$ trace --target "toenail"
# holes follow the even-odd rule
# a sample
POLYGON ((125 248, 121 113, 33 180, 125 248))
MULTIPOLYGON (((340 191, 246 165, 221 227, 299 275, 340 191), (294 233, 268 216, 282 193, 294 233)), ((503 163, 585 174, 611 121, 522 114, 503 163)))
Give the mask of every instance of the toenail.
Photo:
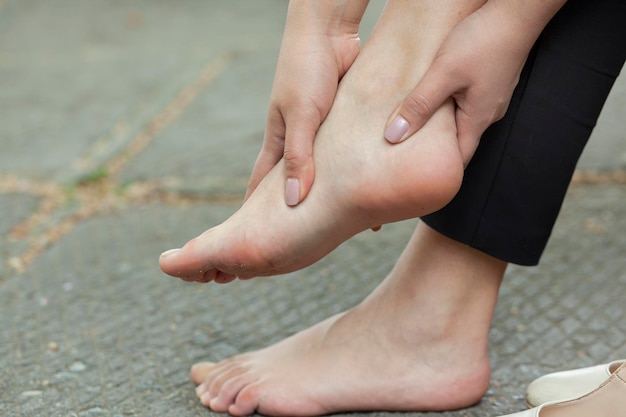
POLYGON ((216 398, 212 398, 209 402, 209 406, 212 410, 213 409, 217 406, 218 401, 218 397, 214 397, 216 398))
POLYGON ((196 393, 197 397, 201 398, 206 392, 207 390, 206 386, 203 384, 201 384, 196 387, 196 393))
POLYGON ((172 249, 162 253, 160 256, 160 258, 164 258, 169 256, 180 251, 180 249, 172 249))
POLYGON ((207 392, 201 396, 200 401, 204 406, 210 407, 212 400, 211 395, 207 392))

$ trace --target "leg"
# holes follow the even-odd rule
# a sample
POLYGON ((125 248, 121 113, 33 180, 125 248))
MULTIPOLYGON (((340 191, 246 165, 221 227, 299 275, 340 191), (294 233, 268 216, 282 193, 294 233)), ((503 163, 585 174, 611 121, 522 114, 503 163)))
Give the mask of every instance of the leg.
MULTIPOLYGON (((358 307, 329 319, 278 344, 260 351, 241 355, 216 364, 197 364, 191 371, 192 379, 199 385, 197 392, 203 403, 217 411, 228 411, 235 415, 245 415, 257 410, 263 413, 278 415, 313 415, 345 410, 372 409, 399 410, 437 410, 459 408, 475 403, 485 392, 489 379, 487 336, 499 286, 506 264, 446 238, 423 225, 418 229, 397 265, 382 285, 358 307)), ((390 62, 396 63, 390 67, 405 71, 425 56, 424 45, 434 40, 439 32, 449 30, 462 15, 458 9, 449 20, 434 19, 415 22, 415 17, 433 17, 433 14, 408 14, 399 2, 392 2, 386 10, 376 31, 343 84, 333 109, 348 109, 336 116, 330 115, 324 129, 333 129, 333 117, 339 117, 336 125, 345 126, 347 120, 356 120, 349 127, 351 132, 374 116, 380 117, 380 132, 387 114, 383 111, 371 113, 369 107, 390 110, 417 78, 407 81, 402 77, 380 77, 390 62), (346 118, 350 109, 361 109, 361 113, 346 118), (390 47, 389 38, 399 41, 390 47), (389 98, 389 92, 403 90, 389 98)), ((409 148, 392 156, 392 164, 359 185, 378 192, 359 197, 363 207, 373 207, 374 216, 385 209, 396 210, 393 199, 387 202, 384 187, 392 187, 396 195, 411 194, 402 182, 403 170, 428 162, 422 147, 419 152, 410 155, 411 163, 402 160, 409 148), (381 185, 376 177, 382 173, 395 181, 381 185), (399 164, 405 164, 400 171, 393 170, 399 164), (375 205, 382 198, 384 205, 375 205)), ((374 166, 386 148, 375 148, 375 154, 367 154, 371 141, 362 133, 361 148, 348 147, 348 165, 354 157, 360 164, 370 158, 374 166)), ((363 191, 349 187, 353 176, 335 178, 349 194, 363 191)), ((323 153, 324 131, 320 131, 316 151, 318 161, 334 152, 323 153)), ((339 132, 331 136, 338 151, 344 151, 345 142, 339 132)), ((462 165, 455 143, 448 155, 457 155, 456 164, 462 165)), ((437 150, 447 146, 445 136, 439 136, 437 150)), ((351 174, 359 169, 357 165, 345 171, 351 174)), ((368 225, 379 223, 377 216, 368 225)), ((278 181, 274 189, 281 189, 278 181)))
POLYGON ((393 109, 417 82, 447 34, 458 21, 477 7, 476 1, 453 1, 443 4, 434 0, 411 1, 393 0, 387 7, 373 35, 341 83, 333 108, 318 133, 315 144, 316 181, 307 199, 295 208, 287 207, 283 200, 282 162, 269 173, 242 208, 223 224, 207 231, 177 251, 171 251, 162 256, 159 264, 166 273, 189 280, 203 281, 232 279, 235 274, 241 278, 289 272, 309 265, 322 257, 354 234, 377 225, 423 215, 440 208, 452 198, 459 188, 467 155, 461 155, 457 143, 452 101, 446 103, 414 138, 405 144, 391 146, 382 138, 386 119, 393 109))
POLYGON ((192 367, 191 378, 199 385, 197 393, 203 403, 218 412, 227 411, 234 415, 245 415, 256 411, 271 415, 316 415, 349 410, 403 410, 420 411, 456 409, 474 404, 484 395, 489 383, 488 334, 505 263, 445 237, 421 223, 395 267, 383 283, 357 307, 327 320, 266 349, 237 356, 217 364, 199 364, 192 367))

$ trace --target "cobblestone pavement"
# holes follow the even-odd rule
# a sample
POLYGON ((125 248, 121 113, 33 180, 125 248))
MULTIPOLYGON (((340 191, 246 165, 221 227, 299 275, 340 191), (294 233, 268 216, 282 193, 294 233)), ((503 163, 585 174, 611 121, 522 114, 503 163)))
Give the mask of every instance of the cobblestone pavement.
MULTIPOLYGON (((187 373, 192 362, 216 359, 267 345, 359 302, 389 271, 414 226, 413 221, 386 226, 378 233, 367 232, 355 237, 317 264, 287 276, 234 283, 228 286, 187 284, 163 275, 156 264, 159 253, 224 220, 237 208, 261 140, 267 102, 285 16, 286 0, 226 1, 188 0, 176 2, 148 1, 0 0, 0 231, 0 416, 125 416, 208 416, 213 414, 197 404, 187 373)), ((599 169, 602 173, 578 172, 541 265, 535 268, 509 268, 491 332, 493 369, 492 388, 480 404, 464 411, 434 414, 448 417, 497 416, 524 408, 523 389, 530 380, 549 371, 599 363, 626 356, 626 255, 626 189, 623 170, 626 152, 622 123, 626 89, 619 83, 581 167, 599 169)), ((354 416, 418 416, 422 413, 361 413, 354 416)), ((381 3, 374 1, 364 26, 371 27, 381 3)))

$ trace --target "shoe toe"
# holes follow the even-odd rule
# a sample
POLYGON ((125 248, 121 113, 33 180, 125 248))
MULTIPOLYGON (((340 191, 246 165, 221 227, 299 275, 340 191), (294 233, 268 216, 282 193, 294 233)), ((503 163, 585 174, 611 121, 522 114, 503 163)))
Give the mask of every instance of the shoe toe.
POLYGON ((533 407, 550 402, 567 400, 579 397, 588 393, 599 387, 624 361, 616 361, 611 363, 573 370, 558 372, 543 376, 530 383, 526 392, 526 399, 529 406, 533 407))

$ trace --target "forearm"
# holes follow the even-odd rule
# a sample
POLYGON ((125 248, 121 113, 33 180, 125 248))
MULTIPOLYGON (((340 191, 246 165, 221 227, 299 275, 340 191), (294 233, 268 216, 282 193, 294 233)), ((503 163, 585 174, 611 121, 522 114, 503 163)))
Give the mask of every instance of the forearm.
POLYGON ((496 21, 506 26, 519 45, 530 49, 545 27, 548 23, 566 2, 568 0, 488 0, 483 7, 483 11, 488 14, 496 21))
POLYGON ((327 34, 333 35, 349 33, 357 33, 359 25, 370 0, 290 0, 289 4, 287 26, 294 24, 303 30, 323 30, 327 34))

